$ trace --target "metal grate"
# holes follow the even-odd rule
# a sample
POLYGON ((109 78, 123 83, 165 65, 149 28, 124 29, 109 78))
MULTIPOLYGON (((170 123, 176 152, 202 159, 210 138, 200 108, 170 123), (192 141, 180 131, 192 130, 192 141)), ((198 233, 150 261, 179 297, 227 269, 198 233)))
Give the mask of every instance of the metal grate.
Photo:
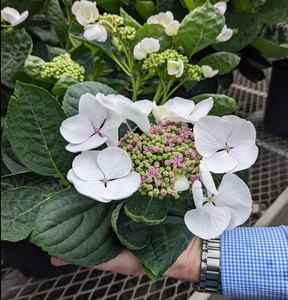
MULTIPOLYGON (((135 277, 112 274, 108 272, 101 272, 94 268, 89 269, 81 268, 77 268, 72 272, 66 273, 60 276, 42 280, 37 280, 30 278, 26 278, 17 271, 9 269, 2 270, 2 299, 29 300, 92 300, 96 299, 111 300, 127 300, 131 299, 140 300, 158 300, 163 299, 172 300, 187 300, 193 292, 193 287, 191 283, 182 282, 167 278, 160 279, 151 283, 147 277, 135 277)), ((238 99, 239 103, 238 115, 252 119, 256 126, 258 135, 257 141, 260 148, 259 159, 251 171, 249 180, 254 202, 253 213, 247 225, 253 225, 278 196, 288 185, 288 141, 275 137, 264 131, 259 121, 264 110, 267 93, 267 82, 265 81, 255 84, 248 81, 240 75, 236 73, 235 82, 227 94, 238 99)))

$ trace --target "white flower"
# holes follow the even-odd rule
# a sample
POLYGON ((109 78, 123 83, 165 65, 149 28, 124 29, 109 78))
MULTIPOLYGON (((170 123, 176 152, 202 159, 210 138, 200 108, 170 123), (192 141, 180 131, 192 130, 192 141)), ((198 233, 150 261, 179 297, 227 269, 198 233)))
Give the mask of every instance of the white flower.
POLYGON ((202 170, 201 178, 205 177, 204 182, 203 182, 207 190, 207 197, 203 196, 202 183, 198 180, 195 181, 192 186, 193 197, 196 208, 189 211, 185 214, 184 219, 186 225, 191 232, 197 236, 204 239, 210 239, 215 238, 222 234, 224 230, 234 228, 244 223, 250 216, 252 208, 252 198, 248 187, 236 174, 225 174, 222 179, 219 189, 217 190, 213 181, 211 174, 202 170))
POLYGON ((105 42, 106 42, 107 38, 108 38, 108 34, 106 28, 102 25, 97 23, 95 24, 91 24, 86 26, 83 35, 86 40, 90 41, 105 42))
POLYGON ((207 78, 212 78, 218 74, 219 72, 219 70, 214 70, 211 66, 207 65, 203 65, 202 67, 201 65, 201 69, 204 77, 207 78))
POLYGON ((109 202, 113 200, 119 200, 127 198, 137 191, 139 188, 141 183, 141 179, 140 175, 132 170, 132 163, 128 154, 123 150, 117 147, 109 147, 101 151, 86 151, 77 156, 73 161, 72 168, 67 175, 68 180, 72 183, 77 191, 81 194, 101 202, 109 202))
POLYGON ((235 172, 249 168, 255 163, 258 155, 258 148, 256 145, 256 131, 254 125, 249 121, 231 115, 222 117, 210 116, 203 118, 195 124, 194 129, 195 145, 198 152, 202 157, 207 167, 211 172, 218 173, 235 172))
POLYGON ((1 10, 1 18, 12 26, 14 26, 18 25, 23 22, 28 18, 29 14, 29 13, 27 10, 25 11, 21 14, 15 9, 11 7, 6 7, 1 10))
POLYGON ((182 192, 188 190, 190 186, 188 179, 183 175, 178 175, 176 178, 175 184, 175 188, 176 192, 182 192))
POLYGON ((132 101, 128 98, 121 95, 108 95, 106 96, 102 94, 97 94, 96 97, 101 104, 120 118, 121 121, 129 120, 135 123, 143 132, 147 133, 150 128, 150 123, 146 113, 138 106, 132 101))
POLYGON ((220 42, 225 42, 231 39, 233 35, 233 30, 227 27, 227 25, 224 25, 223 29, 222 30, 218 36, 216 38, 217 41, 220 42))
POLYGON ((168 75, 173 76, 177 77, 175 78, 179 78, 183 75, 184 69, 184 64, 182 60, 175 61, 173 60, 168 60, 167 65, 167 67, 168 75))
POLYGON ((225 13, 227 9, 227 3, 223 1, 217 3, 213 6, 219 11, 220 14, 224 16, 225 13))
POLYGON ((72 13, 75 15, 77 22, 83 26, 86 26, 95 22, 99 17, 99 12, 96 5, 96 2, 93 2, 85 0, 81 0, 79 1, 75 1, 72 6, 72 13))
POLYGON ((105 143, 112 145, 116 145, 118 142, 118 129, 121 123, 120 117, 110 111, 100 103, 96 97, 90 94, 83 94, 79 101, 79 111, 78 115, 73 116, 63 121, 60 128, 60 132, 64 139, 70 143, 66 147, 67 150, 71 152, 78 152, 93 149, 98 147, 105 143))
POLYGON ((157 24, 161 25, 165 28, 165 32, 168 36, 172 36, 177 35, 180 25, 180 23, 176 20, 174 20, 174 17, 172 12, 168 11, 166 12, 160 12, 159 14, 151 16, 147 19, 147 23, 150 24, 157 24))
POLYGON ((197 122, 202 118, 206 116, 213 107, 214 101, 212 97, 210 97, 196 104, 191 100, 185 99, 180 97, 176 97, 167 101, 164 105, 158 106, 156 104, 146 100, 139 101, 134 104, 142 106, 145 105, 146 107, 146 111, 149 111, 148 106, 153 114, 157 122, 167 121, 192 123, 193 124, 197 122))
POLYGON ((145 38, 139 42, 134 48, 133 52, 134 56, 134 58, 138 60, 142 60, 146 58, 148 55, 149 54, 156 52, 158 52, 160 49, 160 43, 158 39, 152 38, 145 38))

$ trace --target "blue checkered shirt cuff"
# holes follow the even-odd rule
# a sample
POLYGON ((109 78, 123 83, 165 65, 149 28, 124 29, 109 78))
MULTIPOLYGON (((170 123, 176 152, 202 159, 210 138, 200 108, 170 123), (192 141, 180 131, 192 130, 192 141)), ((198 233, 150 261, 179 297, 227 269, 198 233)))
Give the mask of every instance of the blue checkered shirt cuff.
POLYGON ((231 299, 252 300, 288 300, 288 226, 279 226, 281 227, 259 228, 239 228, 226 231, 221 237, 221 281, 224 296, 231 299))

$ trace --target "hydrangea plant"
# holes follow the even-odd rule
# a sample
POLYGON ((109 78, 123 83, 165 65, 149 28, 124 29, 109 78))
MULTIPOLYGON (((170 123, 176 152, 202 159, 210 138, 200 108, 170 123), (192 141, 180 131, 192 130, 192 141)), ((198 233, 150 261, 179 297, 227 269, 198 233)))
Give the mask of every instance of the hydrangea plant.
POLYGON ((238 226, 247 220, 251 212, 251 195, 242 174, 254 164, 258 154, 255 129, 251 122, 232 115, 236 108, 235 100, 220 94, 201 94, 191 99, 181 89, 186 83, 192 87, 201 81, 231 72, 239 62, 239 56, 224 51, 198 56, 208 47, 215 47, 233 38, 235 32, 226 23, 226 3, 205 1, 189 13, 180 22, 171 11, 164 11, 149 17, 143 26, 122 9, 120 14, 102 13, 94 1, 80 0, 67 5, 70 29, 64 32, 68 39, 67 48, 43 59, 31 53, 32 40, 23 48, 14 41, 28 34, 22 29, 14 28, 11 20, 21 27, 26 16, 15 14, 12 19, 3 12, 4 26, 1 34, 10 36, 17 53, 23 54, 16 64, 8 47, 3 58, 7 66, 2 81, 13 90, 5 116, 2 120, 3 142, 2 160, 6 169, 1 186, 2 200, 1 227, 2 239, 14 242, 27 239, 47 252, 69 263, 84 266, 99 264, 116 256, 126 247, 136 255, 151 278, 158 278, 171 266, 193 237, 208 238, 218 237, 225 229, 238 226))

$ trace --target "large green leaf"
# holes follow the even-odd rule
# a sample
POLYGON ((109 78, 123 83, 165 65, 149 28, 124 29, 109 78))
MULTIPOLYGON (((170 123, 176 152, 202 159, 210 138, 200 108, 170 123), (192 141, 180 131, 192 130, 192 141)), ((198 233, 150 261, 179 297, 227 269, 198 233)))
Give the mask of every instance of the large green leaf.
POLYGON ((149 277, 153 279, 161 277, 166 270, 171 266, 187 247, 191 241, 193 237, 192 233, 188 231, 187 227, 185 226, 183 218, 175 217, 168 217, 165 223, 161 224, 157 226, 151 226, 151 240, 147 247, 140 250, 133 251, 140 261, 149 277))
POLYGON ((260 37, 253 43, 253 47, 254 47, 258 50, 259 50, 262 55, 268 58, 284 59, 288 57, 288 44, 286 45, 280 46, 279 44, 264 38, 260 37))
POLYGON ((72 116, 78 113, 78 106, 79 100, 82 95, 86 93, 89 93, 95 95, 98 93, 102 93, 106 95, 111 94, 115 94, 117 93, 113 89, 106 85, 98 82, 89 81, 85 82, 84 82, 73 85, 69 87, 64 97, 63 104, 63 109, 67 116, 72 116))
POLYGON ((131 26, 137 29, 141 27, 141 24, 131 16, 121 7, 120 10, 120 16, 123 17, 124 21, 125 26, 126 25, 131 26))
POLYGON ((64 45, 68 35, 68 25, 66 20, 59 2, 59 0, 48 0, 45 9, 46 15, 49 21, 52 25, 56 32, 59 39, 60 43, 64 45))
POLYGON ((37 214, 41 206, 45 203, 50 200, 49 194, 45 194, 40 185, 37 187, 26 187, 24 186, 6 189, 1 189, 1 239, 9 241, 14 242, 25 239, 29 236, 32 231, 37 214))
POLYGON ((65 149, 65 143, 59 132, 61 122, 65 119, 65 115, 55 98, 44 89, 28 84, 17 82, 14 94, 11 99, 9 104, 7 117, 8 135, 11 145, 16 155, 19 159, 26 167, 34 172, 44 176, 52 176, 60 178, 64 181, 64 176, 71 165, 71 155, 65 149))
POLYGON ((117 236, 123 245, 129 249, 135 250, 143 248, 147 245, 150 240, 150 227, 145 224, 137 223, 132 220, 128 217, 126 215, 123 209, 124 203, 120 203, 114 210, 112 216, 112 226, 117 236))
POLYGON ((222 75, 227 74, 237 67, 240 62, 240 57, 237 55, 232 53, 226 52, 217 52, 212 54, 211 54, 201 59, 198 63, 200 65, 207 65, 211 66, 214 70, 218 70, 220 72, 217 74, 222 75))
POLYGON ((30 36, 26 33, 25 29, 15 30, 10 28, 6 30, 1 30, 1 83, 9 87, 12 87, 14 83, 16 73, 21 70, 24 66, 25 61, 28 56, 32 50, 32 41, 30 36))
POLYGON ((69 263, 86 266, 96 265, 111 259, 119 254, 122 248, 113 232, 111 225, 111 216, 113 208, 113 204, 104 204, 84 197, 78 194, 73 188, 72 189, 55 194, 51 201, 41 208, 35 223, 34 231, 32 232, 31 241, 38 246, 51 255, 56 256, 69 263))
POLYGON ((192 99, 193 101, 198 102, 208 98, 211 97, 214 99, 214 105, 212 109, 209 114, 211 115, 222 116, 235 113, 235 112, 237 108, 237 103, 235 99, 225 95, 219 94, 203 94, 195 96, 192 99))
POLYGON ((270 24, 275 24, 283 22, 286 23, 288 22, 288 1, 286 0, 276 0, 278 1, 272 0, 267 0, 265 4, 263 5, 259 11, 259 15, 263 20, 265 23, 270 24))
POLYGON ((138 193, 129 198, 124 207, 125 212, 127 216, 136 222, 143 223, 150 225, 154 225, 159 224, 164 222, 167 217, 167 207, 168 203, 167 203, 166 199, 155 198, 147 196, 143 196, 138 193))
POLYGON ((257 14, 238 14, 228 11, 226 14, 226 22, 228 27, 234 29, 235 31, 232 38, 226 42, 219 43, 214 45, 215 49, 224 51, 233 52, 237 52, 253 42, 259 34, 263 26, 263 21, 259 18, 257 14))
POLYGON ((205 4, 191 11, 183 20, 179 29, 177 37, 177 43, 179 47, 183 47, 187 56, 191 57, 194 54, 212 44, 216 42, 216 38, 221 31, 225 23, 225 19, 214 7, 208 0, 205 4))

